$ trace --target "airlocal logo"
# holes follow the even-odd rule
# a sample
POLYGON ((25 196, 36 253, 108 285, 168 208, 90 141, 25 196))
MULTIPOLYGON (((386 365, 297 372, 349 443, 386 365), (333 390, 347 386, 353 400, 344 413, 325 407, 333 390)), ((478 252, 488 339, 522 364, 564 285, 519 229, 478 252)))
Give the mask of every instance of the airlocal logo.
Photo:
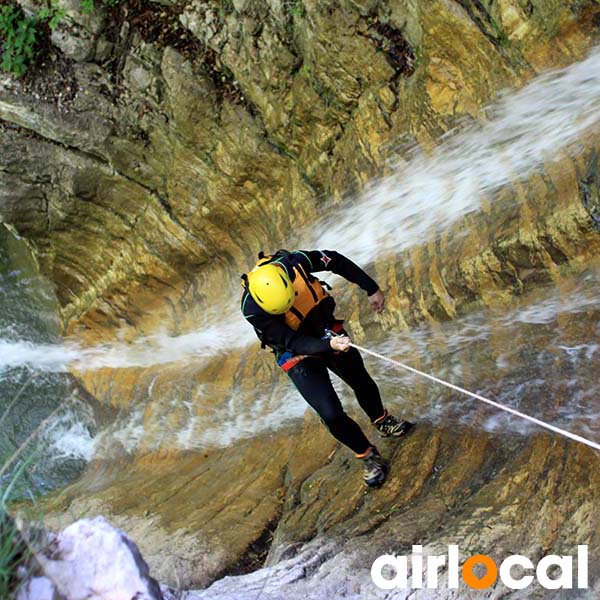
MULTIPOLYGON (((382 555, 375 560, 371 569, 372 580, 380 589, 438 589, 438 570, 447 566, 447 588, 458 589, 460 577, 469 588, 477 590, 487 589, 494 585, 499 578, 506 587, 515 590, 527 588, 534 581, 534 574, 526 574, 525 571, 535 571, 535 577, 540 585, 548 590, 561 589, 573 589, 574 585, 574 561, 572 556, 549 555, 542 558, 536 566, 525 555, 512 555, 502 561, 499 566, 490 556, 481 554, 470 556, 459 569, 459 546, 449 544, 447 555, 424 556, 421 545, 413 545, 409 568, 409 556, 382 555), (396 572, 391 578, 384 577, 383 570, 396 572), (555 577, 550 577, 549 572, 554 572, 558 567, 560 574, 555 577), (519 570, 518 575, 513 569, 519 570)), ((576 562, 577 572, 576 580, 578 589, 588 589, 588 545, 578 545, 576 562)))

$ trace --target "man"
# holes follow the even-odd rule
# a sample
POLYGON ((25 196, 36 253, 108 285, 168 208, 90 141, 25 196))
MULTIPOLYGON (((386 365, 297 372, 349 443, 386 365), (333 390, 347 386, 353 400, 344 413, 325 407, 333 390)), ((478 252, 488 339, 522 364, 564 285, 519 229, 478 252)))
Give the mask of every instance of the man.
POLYGON ((334 437, 354 451, 356 456, 364 462, 364 482, 371 487, 381 485, 388 474, 388 465, 375 446, 368 439, 358 424, 346 414, 330 380, 328 369, 335 373, 352 388, 361 407, 382 437, 400 437, 412 429, 412 424, 391 415, 384 409, 377 385, 366 370, 359 352, 353 348, 340 320, 334 317, 335 301, 325 288, 326 284, 316 279, 311 273, 327 270, 340 275, 359 286, 366 292, 372 309, 376 312, 382 312, 385 300, 383 294, 373 279, 349 259, 334 251, 279 251, 270 257, 259 253, 259 261, 252 271, 242 277, 244 289, 241 304, 242 314, 254 328, 263 345, 273 349, 279 366, 286 372, 308 404, 317 412, 334 437))

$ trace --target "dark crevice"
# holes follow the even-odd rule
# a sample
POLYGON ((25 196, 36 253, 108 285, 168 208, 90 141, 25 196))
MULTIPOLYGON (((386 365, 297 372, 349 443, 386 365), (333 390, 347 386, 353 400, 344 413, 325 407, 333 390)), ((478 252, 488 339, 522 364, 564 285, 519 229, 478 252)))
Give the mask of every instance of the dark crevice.
POLYGON ((157 198, 159 202, 171 220, 175 221, 175 218, 173 214, 173 210, 171 205, 170 204, 167 199, 157 194, 157 198))
POLYGON ((108 10, 109 24, 105 34, 108 40, 116 46, 110 59, 102 65, 109 70, 115 88, 112 92, 118 97, 122 91, 120 76, 133 39, 133 34, 137 34, 144 42, 162 50, 167 47, 175 49, 199 71, 208 77, 214 84, 219 105, 226 100, 242 105, 254 116, 257 110, 244 95, 232 72, 220 62, 217 53, 198 39, 180 23, 179 18, 187 4, 179 2, 169 5, 162 3, 145 2, 141 0, 134 0, 130 2, 116 4, 108 10))
POLYGON ((377 48, 384 52, 387 62, 394 70, 397 76, 409 77, 414 73, 415 67, 414 68, 415 55, 412 48, 408 43, 400 30, 387 23, 386 23, 374 18, 369 20, 369 29, 375 33, 367 36, 373 41, 377 48))
POLYGON ((339 551, 339 547, 332 547, 326 550, 320 549, 316 557, 311 560, 302 567, 303 577, 305 579, 311 579, 327 561, 331 560, 339 551))
POLYGON ((542 235, 539 239, 544 248, 548 253, 556 265, 566 264, 570 258, 559 249, 555 244, 554 240, 548 235, 542 235))
POLYGON ((259 537, 248 546, 238 561, 233 565, 226 568, 222 574, 215 577, 216 580, 220 579, 225 576, 232 576, 248 574, 261 568, 264 564, 273 540, 274 533, 279 523, 281 515, 278 515, 267 524, 259 537))
POLYGON ((104 63, 105 67, 112 69, 113 76, 124 53, 126 54, 128 41, 132 40, 132 34, 137 33, 143 41, 162 49, 168 46, 174 48, 190 61, 195 61, 202 56, 203 46, 190 32, 183 28, 179 22, 179 15, 184 5, 180 3, 169 5, 134 0, 126 3, 118 3, 107 9, 108 24, 104 36, 115 45, 115 51, 110 59, 104 63))
MULTIPOLYGON (((384 22, 375 17, 366 18, 369 33, 364 33, 357 29, 357 34, 367 38, 372 41, 376 48, 384 54, 387 62, 394 70, 394 75, 389 83, 396 97, 395 103, 388 112, 395 112, 398 108, 398 87, 400 78, 408 78, 414 74, 416 57, 413 49, 404 36, 401 30, 394 27, 389 22, 384 22)), ((391 122, 387 110, 381 110, 387 123, 391 128, 391 122)))
MULTIPOLYGON (((20 138, 25 137, 36 140, 66 149, 84 158, 102 166, 105 170, 107 166, 111 170, 127 179, 131 179, 116 171, 104 156, 87 151, 54 138, 47 137, 35 130, 23 125, 9 121, 0 118, 0 129, 4 128, 14 130, 18 132, 20 138)), ((134 182, 143 187, 144 185, 134 182)))
POLYGON ((600 175, 597 151, 594 150, 589 161, 586 176, 579 181, 579 188, 582 199, 583 205, 593 221, 595 229, 600 231, 600 175))
POLYGON ((526 2, 521 2, 520 5, 521 8, 524 12, 527 17, 531 17, 534 9, 533 4, 531 0, 527 0, 526 2))
POLYGON ((18 136, 18 140, 25 139, 34 139, 42 141, 49 141, 41 135, 34 131, 12 122, 4 120, 0 116, 0 132, 4 131, 11 132, 15 132, 18 136))
POLYGON ((249 113, 254 117, 258 114, 258 111, 252 102, 248 100, 235 78, 231 70, 220 62, 216 51, 198 42, 201 46, 203 52, 201 67, 204 72, 212 81, 216 91, 218 104, 221 105, 226 100, 244 106, 249 113))
POLYGON ((508 45, 508 39, 503 29, 499 26, 480 0, 455 0, 467 13, 480 30, 485 37, 495 46, 502 56, 506 56, 506 48, 508 45))

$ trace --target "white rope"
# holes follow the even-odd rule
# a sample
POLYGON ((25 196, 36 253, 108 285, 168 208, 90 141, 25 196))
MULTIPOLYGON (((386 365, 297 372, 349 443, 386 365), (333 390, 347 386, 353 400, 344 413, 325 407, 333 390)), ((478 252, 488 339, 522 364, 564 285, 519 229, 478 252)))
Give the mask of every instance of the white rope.
POLYGON ((465 389, 397 361, 352 343, 351 346, 360 351, 364 352, 382 360, 393 364, 401 368, 457 391, 529 421, 554 432, 598 450, 600 450, 600 444, 589 440, 583 437, 557 427, 509 407, 490 400, 478 394, 469 391, 465 389))

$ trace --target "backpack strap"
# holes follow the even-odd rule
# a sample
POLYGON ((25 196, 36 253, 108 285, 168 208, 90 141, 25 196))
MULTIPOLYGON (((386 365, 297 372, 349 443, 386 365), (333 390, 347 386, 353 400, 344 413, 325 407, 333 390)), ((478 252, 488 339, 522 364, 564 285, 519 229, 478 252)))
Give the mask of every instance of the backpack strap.
MULTIPOLYGON (((262 265, 267 264, 273 260, 274 256, 269 255, 265 255, 263 251, 258 252, 258 259, 256 263, 254 268, 262 265)), ((248 276, 246 273, 241 275, 242 284, 241 284, 244 289, 248 289, 248 276)))
POLYGON ((262 251, 261 250, 258 254, 258 259, 256 264, 255 267, 261 266, 267 264, 272 261, 275 257, 274 255, 267 255, 262 251))

